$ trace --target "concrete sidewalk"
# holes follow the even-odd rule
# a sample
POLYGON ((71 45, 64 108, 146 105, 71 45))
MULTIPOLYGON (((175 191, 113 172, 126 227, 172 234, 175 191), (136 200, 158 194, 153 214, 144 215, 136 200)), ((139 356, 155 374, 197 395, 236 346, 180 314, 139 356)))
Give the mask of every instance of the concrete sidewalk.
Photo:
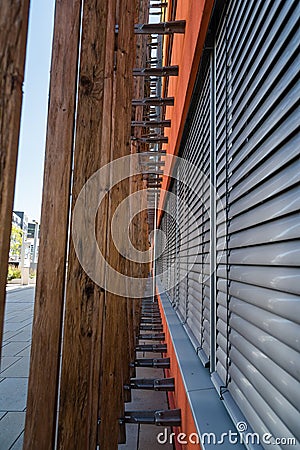
POLYGON ((22 287, 10 285, 7 294, 1 365, 0 374, 0 450, 17 450, 22 449, 24 422, 25 420, 25 414, 29 368, 29 364, 34 298, 34 287, 22 287))
MULTIPOLYGON (((0 450, 22 450, 27 392, 31 339, 34 299, 34 287, 17 287, 7 289, 6 308, 0 376, 0 450)), ((168 450, 173 448, 170 444, 161 445, 157 441, 157 435, 162 432, 165 428, 148 425, 141 425, 131 424, 126 426, 127 430, 127 443, 119 446, 119 450, 153 450, 164 448, 168 450)), ((127 410, 139 410, 168 409, 166 393, 149 391, 132 390, 132 403, 126 404, 127 410)), ((164 377, 162 369, 153 369, 137 368, 136 374, 137 378, 160 378, 164 377)), ((161 354, 137 354, 137 357, 161 357, 161 354)))

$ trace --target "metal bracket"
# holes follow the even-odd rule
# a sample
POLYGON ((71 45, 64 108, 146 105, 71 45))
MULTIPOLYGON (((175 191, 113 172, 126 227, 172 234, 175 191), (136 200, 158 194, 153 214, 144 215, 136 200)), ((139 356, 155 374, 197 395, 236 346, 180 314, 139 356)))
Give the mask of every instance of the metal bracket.
POLYGON ((163 326, 159 324, 151 324, 153 325, 145 324, 141 324, 140 326, 140 330, 143 331, 152 331, 163 332, 163 326))
POLYGON ((129 365, 132 367, 141 367, 156 368, 169 369, 170 367, 170 358, 140 358, 142 359, 137 359, 129 365))
POLYGON ((167 97, 163 98, 159 97, 153 97, 148 97, 141 99, 133 99, 132 102, 132 106, 143 106, 147 105, 160 106, 173 106, 174 104, 174 97, 167 97))
POLYGON ((179 66, 177 65, 173 65, 175 66, 167 66, 152 68, 134 68, 133 71, 133 76, 140 76, 144 77, 151 76, 157 76, 161 77, 168 76, 178 76, 179 70, 179 66))
MULTIPOLYGON (((185 30, 186 21, 182 20, 177 21, 163 22, 159 23, 155 23, 135 24, 134 29, 135 34, 171 34, 175 33, 184 34, 185 30)), ((118 33, 119 29, 118 25, 115 26, 115 32, 118 33)))
POLYGON ((186 21, 183 20, 164 22, 159 23, 143 24, 136 24, 135 27, 135 33, 138 34, 169 34, 178 33, 182 34, 186 31, 185 30, 186 21))
POLYGON ((155 156, 165 156, 166 154, 166 150, 161 150, 159 151, 144 151, 139 153, 139 156, 143 157, 146 156, 144 157, 155 156))
POLYGON ((143 312, 142 314, 142 318, 146 319, 147 318, 151 318, 149 319, 156 318, 161 318, 161 316, 160 312, 156 312, 150 311, 152 312, 143 312))
POLYGON ((131 139, 136 141, 148 144, 155 143, 168 143, 168 137, 164 136, 158 136, 154 137, 139 137, 141 138, 135 137, 131 137, 131 139))
POLYGON ((124 385, 124 389, 126 390, 137 389, 149 390, 160 391, 174 391, 175 389, 175 379, 173 378, 151 379, 147 379, 145 378, 143 379, 131 379, 129 384, 124 385))
POLYGON ((161 3, 152 4, 148 7, 152 9, 153 8, 166 8, 168 6, 168 2, 159 2, 161 3))
POLYGON ((147 161, 143 161, 141 164, 148 167, 150 166, 151 168, 154 167, 154 168, 159 166, 160 167, 165 166, 165 161, 161 161, 161 160, 159 161, 149 160, 147 161))
POLYGON ((141 323, 146 324, 157 324, 161 325, 162 323, 162 321, 160 317, 155 318, 147 317, 142 317, 141 319, 141 323))
POLYGON ((167 127, 171 127, 171 120, 147 120, 143 121, 133 121, 131 122, 131 126, 136 127, 149 127, 156 128, 167 127))
POLYGON ((181 409, 171 409, 173 410, 145 411, 129 411, 125 412, 124 420, 126 423, 147 424, 154 424, 158 426, 172 426, 177 427, 181 425, 181 409))
POLYGON ((155 174, 163 175, 164 173, 164 171, 162 170, 155 170, 155 171, 152 169, 148 169, 150 170, 144 170, 140 172, 143 174, 150 174, 157 175, 155 174))
POLYGON ((138 337, 138 339, 143 340, 155 340, 164 341, 165 339, 165 333, 156 333, 154 334, 140 334, 138 337))
POLYGON ((167 344, 140 344, 142 345, 137 345, 135 349, 138 352, 157 352, 166 353, 167 351, 167 344))

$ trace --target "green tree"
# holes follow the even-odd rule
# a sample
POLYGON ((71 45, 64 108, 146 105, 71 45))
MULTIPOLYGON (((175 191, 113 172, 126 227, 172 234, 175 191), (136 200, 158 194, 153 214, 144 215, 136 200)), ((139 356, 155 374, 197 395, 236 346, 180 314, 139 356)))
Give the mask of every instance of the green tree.
POLYGON ((22 238, 23 232, 20 228, 15 225, 12 225, 10 243, 10 255, 12 256, 16 256, 20 257, 21 250, 22 244, 22 238))

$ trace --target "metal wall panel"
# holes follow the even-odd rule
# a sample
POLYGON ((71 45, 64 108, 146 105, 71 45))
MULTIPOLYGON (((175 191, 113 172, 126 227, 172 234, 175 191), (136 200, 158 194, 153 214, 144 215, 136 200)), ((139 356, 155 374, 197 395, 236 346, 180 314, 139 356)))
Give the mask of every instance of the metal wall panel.
POLYGON ((296 392, 299 388, 300 358, 300 326, 299 317, 300 272, 299 268, 300 254, 299 228, 300 218, 300 154, 298 133, 300 85, 298 77, 300 32, 298 26, 300 10, 299 3, 292 1, 254 2, 239 9, 240 1, 230 3, 227 13, 227 135, 228 181, 226 206, 228 215, 227 230, 228 247, 227 258, 228 276, 227 283, 229 328, 227 355, 227 387, 251 426, 257 431, 266 430, 274 436, 295 436, 299 439, 300 399, 296 392))
MULTIPOLYGON (((258 434, 269 433, 275 437, 300 437, 300 244, 300 158, 299 111, 300 83, 299 79, 300 5, 296 0, 232 0, 227 3, 216 31, 214 44, 211 35, 208 47, 214 46, 215 64, 215 80, 207 59, 207 48, 201 63, 180 151, 181 156, 202 170, 198 177, 184 162, 177 168, 179 181, 174 184, 172 190, 181 200, 173 210, 178 220, 176 225, 166 224, 167 218, 163 217, 161 228, 167 230, 168 255, 161 257, 160 265, 169 264, 172 257, 176 263, 173 269, 173 282, 185 274, 190 258, 195 257, 195 265, 169 294, 193 342, 206 362, 215 351, 216 371, 212 379, 219 380, 218 388, 228 390, 249 426, 258 434), (215 171, 216 208, 216 223, 210 216, 210 163, 215 171), (212 272, 210 252, 214 247, 210 241, 212 226, 216 231, 216 278, 215 289, 210 286, 212 272), (210 321, 211 305, 216 306, 216 324, 210 321), (211 110, 215 111, 216 127, 211 130, 211 110), (210 348, 211 332, 216 336, 215 348, 210 348), (216 85, 216 96, 212 96, 211 85, 216 85), (215 131, 215 145, 211 138, 215 131)), ((167 279, 163 285, 168 288, 167 279)))

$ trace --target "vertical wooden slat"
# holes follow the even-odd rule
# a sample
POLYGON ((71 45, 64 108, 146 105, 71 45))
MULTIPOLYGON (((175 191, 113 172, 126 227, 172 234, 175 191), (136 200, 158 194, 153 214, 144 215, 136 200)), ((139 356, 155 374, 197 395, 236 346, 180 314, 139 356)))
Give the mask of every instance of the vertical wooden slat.
POLYGON ((29 450, 54 449, 60 355, 60 348, 64 295, 66 254, 70 197, 70 186, 73 144, 79 42, 81 1, 61 1, 57 0, 55 14, 48 115, 41 222, 41 227, 38 268, 30 369, 24 448, 29 450))
MULTIPOLYGON (((141 304, 140 299, 129 299, 127 306, 128 325, 130 330, 129 336, 128 347, 131 362, 135 357, 135 352, 136 338, 139 332, 141 304)), ((145 242, 148 242, 146 230, 143 223, 147 220, 147 212, 143 211, 133 218, 130 230, 130 238, 132 243, 138 250, 143 251, 149 250, 145 242)), ((146 46, 148 37, 144 35, 135 35, 135 49, 136 47, 135 67, 142 68, 146 66, 146 46)), ((149 4, 148 0, 138 0, 135 13, 135 23, 147 23, 149 15, 149 4)), ((131 277, 146 277, 149 269, 147 264, 130 263, 131 277)), ((143 98, 145 81, 142 77, 136 77, 133 81, 133 98, 143 98)), ((130 186, 130 193, 132 194, 144 188, 142 174, 133 177, 130 186)), ((134 154, 146 150, 146 145, 134 139, 131 143, 131 153, 134 154)), ((132 107, 132 120, 141 121, 143 117, 144 110, 143 106, 132 107)), ((140 127, 136 127, 131 129, 134 136, 138 138, 146 131, 140 127)), ((132 200, 130 204, 134 213, 139 206, 136 200, 132 200)), ((135 368, 133 367, 130 372, 130 376, 135 377, 135 368)))
POLYGON ((29 0, 0 1, 0 357, 1 355, 2 339, 5 305, 5 297, 9 250, 16 171, 22 100, 22 88, 24 77, 24 72, 28 24, 29 0))
MULTIPOLYGON (((100 407, 101 420, 100 431, 100 448, 117 448, 119 425, 118 420, 122 414, 124 406, 124 394, 123 383, 129 372, 129 364, 127 348, 128 334, 127 299, 107 292, 106 297, 106 311, 104 331, 100 407)), ((135 54, 134 43, 134 22, 135 0, 123 0, 118 2, 118 11, 117 15, 119 28, 116 55, 116 67, 114 85, 113 121, 112 152, 112 158, 115 159, 130 154, 130 140, 132 85, 132 73, 135 54)), ((126 181, 119 184, 117 189, 111 189, 109 196, 109 224, 110 224, 116 208, 125 197, 129 196, 129 183, 126 181)), ((108 245, 108 263, 121 273, 125 274, 128 267, 128 261, 119 253, 110 238, 108 245)), ((124 233, 125 227, 120 223, 119 233, 124 233)))
MULTIPOLYGON (((59 413, 58 448, 62 450, 87 449, 96 449, 101 347, 103 305, 104 297, 102 289, 92 282, 78 261, 71 236, 68 269, 65 316, 59 413)), ((105 135, 106 126, 109 134, 111 118, 108 107, 110 102, 103 90, 109 85, 107 67, 112 67, 113 61, 114 40, 107 33, 108 25, 112 23, 115 13, 112 0, 84 0, 83 12, 80 67, 76 135, 72 197, 72 212, 80 190, 91 175, 110 160, 110 150, 109 139, 105 135)), ((98 244, 103 254, 106 247, 107 207, 106 202, 102 202, 97 222, 98 244)), ((81 219, 82 235, 82 245, 84 245, 86 224, 84 214, 81 219)), ((86 198, 86 206, 88 209, 91 198, 86 198)), ((99 193, 95 192, 96 199, 99 193)))

